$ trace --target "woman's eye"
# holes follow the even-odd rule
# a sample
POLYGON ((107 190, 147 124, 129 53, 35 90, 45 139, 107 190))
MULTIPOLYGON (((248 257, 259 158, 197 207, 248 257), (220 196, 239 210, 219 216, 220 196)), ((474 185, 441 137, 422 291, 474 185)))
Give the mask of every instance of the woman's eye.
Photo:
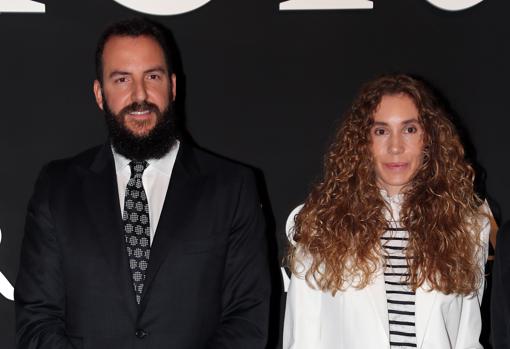
POLYGON ((418 131, 417 127, 413 126, 410 126, 405 128, 405 133, 416 133, 418 131))
POLYGON ((383 135, 385 134, 385 130, 381 128, 378 128, 374 130, 374 134, 377 135, 383 135))

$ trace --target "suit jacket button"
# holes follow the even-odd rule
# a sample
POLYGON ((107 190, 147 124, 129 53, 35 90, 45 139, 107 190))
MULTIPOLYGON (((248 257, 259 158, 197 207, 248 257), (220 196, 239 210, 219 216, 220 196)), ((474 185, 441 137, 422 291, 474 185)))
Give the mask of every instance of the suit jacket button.
POLYGON ((145 330, 141 329, 137 329, 139 330, 136 330, 135 335, 137 338, 141 339, 145 338, 148 334, 145 330))

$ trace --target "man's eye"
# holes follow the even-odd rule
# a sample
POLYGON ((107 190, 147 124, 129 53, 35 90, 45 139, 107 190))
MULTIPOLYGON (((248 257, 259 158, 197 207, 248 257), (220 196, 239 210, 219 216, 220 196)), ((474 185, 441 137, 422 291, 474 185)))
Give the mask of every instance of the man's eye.
POLYGON ((115 83, 123 83, 127 81, 127 78, 125 77, 121 77, 116 79, 115 78, 115 83))
POLYGON ((151 74, 147 77, 151 80, 156 80, 160 79, 160 76, 157 74, 151 74))

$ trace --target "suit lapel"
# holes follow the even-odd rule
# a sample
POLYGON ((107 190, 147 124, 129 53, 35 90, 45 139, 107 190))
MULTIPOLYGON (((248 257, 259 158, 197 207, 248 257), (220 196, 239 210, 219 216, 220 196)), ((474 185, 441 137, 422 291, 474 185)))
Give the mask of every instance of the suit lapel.
POLYGON ((436 291, 425 291, 431 288, 425 283, 421 287, 416 290, 415 310, 416 312, 416 328, 417 342, 418 348, 422 347, 425 334, 427 330, 432 310, 436 301, 437 293, 436 291))
POLYGON ((203 184, 203 177, 199 175, 199 171, 191 149, 185 144, 181 142, 179 150, 173 170, 155 236, 151 248, 151 253, 142 296, 141 308, 144 309, 146 305, 146 296, 162 264, 168 256, 180 245, 175 243, 185 236, 187 224, 191 221, 202 192, 203 184))
POLYGON ((84 179, 83 190, 84 202, 95 227, 91 233, 96 235, 95 238, 99 248, 103 250, 102 254, 106 261, 106 267, 104 272, 111 274, 112 277, 117 279, 118 285, 118 292, 121 292, 122 298, 126 299, 129 304, 128 308, 132 314, 136 314, 136 302, 126 253, 123 230, 123 226, 120 208, 117 186, 115 167, 111 150, 109 145, 106 145, 101 148, 84 179))
POLYGON ((380 321, 381 326, 380 328, 384 333, 385 337, 389 342, 389 328, 388 317, 387 302, 386 291, 382 269, 375 278, 373 282, 367 289, 368 294, 373 307, 380 321))

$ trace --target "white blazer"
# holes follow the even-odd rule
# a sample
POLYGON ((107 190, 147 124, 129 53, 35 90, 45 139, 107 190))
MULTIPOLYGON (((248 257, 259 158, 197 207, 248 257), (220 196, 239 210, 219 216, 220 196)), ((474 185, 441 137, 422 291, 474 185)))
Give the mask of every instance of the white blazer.
MULTIPOLYGON (((287 296, 283 340, 283 349, 390 349, 387 304, 383 271, 381 270, 370 285, 360 290, 351 287, 334 295, 311 288, 302 277, 292 275, 287 296)), ((426 292, 427 286, 425 285, 416 290, 415 309, 417 347, 423 349, 467 349, 482 348, 479 339, 481 328, 481 319, 480 308, 484 285, 473 296, 448 295, 435 291, 426 292)), ((481 224, 483 228, 480 235, 484 248, 479 262, 482 271, 487 257, 490 226, 488 219, 481 224)), ((292 230, 294 216, 299 211, 299 207, 289 216, 288 235, 292 230)))

